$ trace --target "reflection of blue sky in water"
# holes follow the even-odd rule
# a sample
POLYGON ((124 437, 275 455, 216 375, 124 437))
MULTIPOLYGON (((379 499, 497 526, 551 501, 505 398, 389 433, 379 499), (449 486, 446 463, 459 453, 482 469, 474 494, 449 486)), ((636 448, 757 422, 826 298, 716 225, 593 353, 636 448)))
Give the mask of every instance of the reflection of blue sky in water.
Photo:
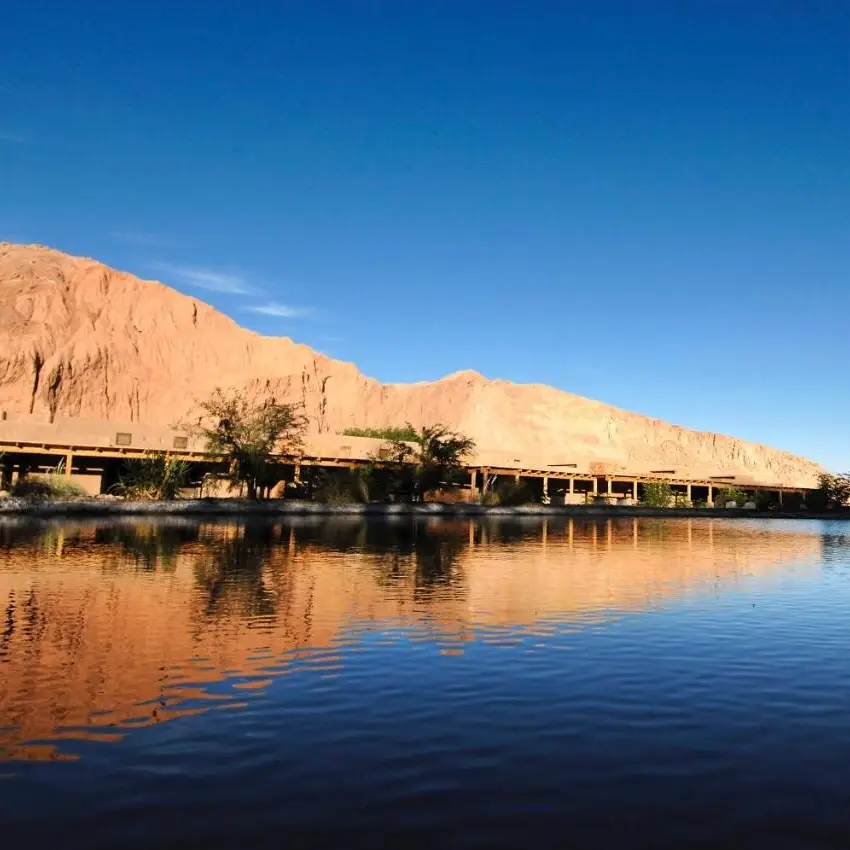
POLYGON ((605 522, 440 522, 383 524, 309 521, 281 524, 205 525, 190 523, 49 526, 41 533, 6 526, 1 575, 10 618, 2 645, 11 684, 4 709, 25 728, 3 737, 16 740, 32 722, 50 739, 148 725, 217 703, 240 702, 278 676, 308 669, 327 675, 350 669, 353 658, 383 646, 388 654, 429 650, 441 657, 485 646, 515 647, 529 654, 553 647, 568 633, 616 621, 632 611, 654 609, 670 600, 736 590, 750 573, 771 571, 777 563, 813 562, 820 552, 820 538, 791 523, 774 530, 763 524, 637 521, 605 522), (56 715, 70 715, 62 724, 50 721, 56 715))
MULTIPOLYGON (((718 593, 728 598, 750 591, 754 573, 767 583, 778 565, 817 563, 822 539, 805 524, 625 521, 424 522, 364 523, 359 521, 325 522, 310 519, 279 524, 217 525, 178 521, 156 524, 128 523, 2 527, 6 546, 0 552, 0 598, 7 600, 7 625, 0 647, 8 676, 2 705, 7 746, 44 738, 44 748, 24 751, 33 755, 53 754, 50 742, 111 736, 209 708, 242 707, 281 677, 307 672, 350 679, 363 658, 393 671, 405 655, 418 658, 418 676, 440 672, 440 658, 463 654, 485 661, 494 650, 517 649, 520 657, 575 650, 582 631, 617 627, 635 611, 667 609, 665 623, 675 622, 674 608, 707 600, 716 613, 718 593)), ((497 653, 491 663, 506 664, 497 653)))
POLYGON ((515 846, 539 828, 555 836, 583 826, 610 832, 620 845, 641 824, 657 846, 683 846, 695 836, 729 835, 744 821, 777 839, 793 830, 840 828, 847 795, 842 778, 850 747, 846 726, 848 563, 844 523, 570 522, 381 524, 297 522, 243 527, 192 523, 51 526, 40 531, 0 525, 0 600, 6 617, 0 650, 0 735, 8 762, 2 771, 4 823, 25 828, 31 840, 88 848, 95 835, 105 846, 200 841, 206 846, 276 844, 301 828, 337 847, 364 829, 386 844, 407 824, 420 837, 469 826, 515 846), (78 760, 60 767, 42 762, 56 758, 78 760))

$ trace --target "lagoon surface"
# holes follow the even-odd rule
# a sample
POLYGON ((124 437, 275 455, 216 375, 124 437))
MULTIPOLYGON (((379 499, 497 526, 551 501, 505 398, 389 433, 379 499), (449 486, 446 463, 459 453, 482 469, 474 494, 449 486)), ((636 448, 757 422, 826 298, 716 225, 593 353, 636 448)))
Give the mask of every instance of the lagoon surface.
POLYGON ((65 848, 442 846, 446 847, 850 847, 850 523, 703 519, 428 521, 407 517, 393 522, 342 518, 222 523, 186 520, 0 524, 0 820, 4 839, 65 848))

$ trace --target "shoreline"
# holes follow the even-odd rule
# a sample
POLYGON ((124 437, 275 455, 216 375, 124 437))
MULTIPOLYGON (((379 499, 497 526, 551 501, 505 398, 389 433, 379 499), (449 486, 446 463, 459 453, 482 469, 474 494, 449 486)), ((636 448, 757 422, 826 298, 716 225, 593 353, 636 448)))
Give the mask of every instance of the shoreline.
POLYGON ((192 499, 157 502, 143 501, 111 501, 94 499, 74 501, 51 501, 29 502, 19 499, 10 498, 0 501, 0 518, 82 518, 196 516, 219 517, 332 516, 470 518, 495 516, 504 517, 702 518, 812 519, 850 519, 850 512, 767 511, 739 508, 660 508, 645 506, 580 505, 485 506, 459 503, 389 504, 380 503, 335 505, 297 500, 269 500, 251 502, 241 499, 192 499))

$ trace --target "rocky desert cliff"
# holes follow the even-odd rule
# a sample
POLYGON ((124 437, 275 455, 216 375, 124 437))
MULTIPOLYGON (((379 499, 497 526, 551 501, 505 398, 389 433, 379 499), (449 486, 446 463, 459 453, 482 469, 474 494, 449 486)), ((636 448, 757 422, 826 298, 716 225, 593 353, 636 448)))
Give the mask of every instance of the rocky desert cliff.
POLYGON ((563 462, 614 464, 628 472, 675 468, 680 475, 738 474, 766 483, 813 486, 820 468, 812 462, 786 452, 716 434, 687 429, 542 385, 519 385, 463 371, 434 382, 390 386, 362 375, 354 365, 331 359, 287 338, 265 337, 245 329, 206 304, 157 282, 145 281, 88 259, 74 257, 43 247, 0 243, 0 409, 15 414, 124 420, 169 426, 189 412, 192 399, 205 398, 215 386, 270 388, 278 397, 302 403, 315 432, 339 432, 350 426, 422 425, 440 421, 473 437, 481 448, 511 454, 528 467, 563 462))

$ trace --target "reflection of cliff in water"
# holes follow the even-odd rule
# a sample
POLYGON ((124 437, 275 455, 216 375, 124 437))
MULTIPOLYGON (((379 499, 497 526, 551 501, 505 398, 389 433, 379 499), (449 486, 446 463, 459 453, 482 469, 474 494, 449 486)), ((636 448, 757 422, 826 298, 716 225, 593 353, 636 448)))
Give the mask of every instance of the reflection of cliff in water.
MULTIPOLYGON (((275 523, 201 524, 183 519, 157 523, 0 525, 0 745, 63 735, 91 736, 94 731, 157 722, 208 699, 210 683, 235 677, 240 690, 305 663, 317 669, 342 664, 341 652, 361 630, 384 626, 428 631, 447 651, 457 651, 480 630, 529 630, 542 621, 579 626, 693 592, 707 592, 783 562, 816 560, 823 554, 821 537, 782 527, 706 520, 538 521, 438 521, 406 518, 390 522, 304 518, 275 523)), ((238 689, 222 701, 245 697, 238 689)))

